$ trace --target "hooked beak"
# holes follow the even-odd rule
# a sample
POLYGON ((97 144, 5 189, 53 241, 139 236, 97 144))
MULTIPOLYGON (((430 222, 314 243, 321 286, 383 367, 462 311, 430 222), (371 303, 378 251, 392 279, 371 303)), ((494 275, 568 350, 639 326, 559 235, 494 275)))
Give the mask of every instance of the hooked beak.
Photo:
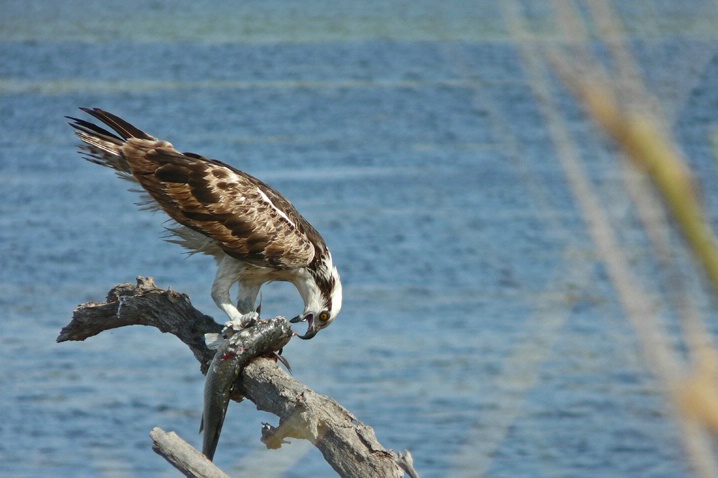
POLYGON ((314 326, 313 314, 309 314, 305 317, 297 316, 290 320, 291 323, 297 323, 307 321, 308 323, 308 327, 307 332, 303 335, 297 335, 298 338, 305 340, 311 339, 317 334, 318 330, 314 326))

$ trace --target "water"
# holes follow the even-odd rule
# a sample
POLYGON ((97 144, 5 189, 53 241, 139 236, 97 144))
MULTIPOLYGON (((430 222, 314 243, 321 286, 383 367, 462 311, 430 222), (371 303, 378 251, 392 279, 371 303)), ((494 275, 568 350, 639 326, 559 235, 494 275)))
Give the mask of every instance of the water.
MULTIPOLYGON (((150 450, 149 430, 155 426, 175 431, 197 447, 203 382, 191 353, 175 339, 146 328, 119 330, 79 343, 54 343, 78 303, 102 299, 112 285, 148 274, 161 286, 189 293, 195 306, 223 321, 209 296, 214 264, 205 257, 184 258, 179 247, 161 241, 163 216, 136 211, 133 194, 109 172, 79 159, 65 115, 79 115, 78 106, 102 106, 183 149, 224 160, 257 176, 283 191, 324 235, 345 282, 345 308, 336 323, 310 342, 292 343, 285 350, 299 380, 339 401, 375 430, 384 447, 411 450, 421 476, 686 476, 689 468, 657 384, 646 371, 632 334, 567 185, 518 48, 493 2, 301 2, 248 2, 242 6, 129 0, 107 9, 103 2, 0 2, 0 315, 0 387, 0 459, 4 476, 142 477, 178 475, 150 450)), ((708 138, 715 118, 716 43, 704 27, 718 12, 697 1, 677 12, 666 2, 647 7, 622 7, 641 66, 703 182, 706 201, 715 212, 715 166, 708 138)), ((277 422, 246 403, 231 406, 216 456, 218 464, 234 476, 334 476, 318 452, 297 442, 278 451, 263 451, 258 437, 261 421, 277 422)), ((643 280, 649 282, 656 267, 622 191, 618 160, 561 88, 556 89, 562 110, 583 153, 585 166, 600 193, 643 280)), ((264 309, 269 315, 294 313, 301 307, 296 292, 287 284, 271 284, 264 292, 264 309)), ((522 7, 536 32, 550 35, 553 22, 546 2, 530 2, 522 7)))

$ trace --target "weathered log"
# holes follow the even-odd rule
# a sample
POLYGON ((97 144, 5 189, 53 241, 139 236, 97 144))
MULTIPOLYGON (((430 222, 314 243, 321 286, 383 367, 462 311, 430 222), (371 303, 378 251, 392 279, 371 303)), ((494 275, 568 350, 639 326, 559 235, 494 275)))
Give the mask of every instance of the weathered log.
MULTIPOLYGON (((410 454, 402 455, 384 448, 376 439, 373 429, 363 424, 349 411, 331 398, 317 393, 288 374, 273 360, 259 357, 244 368, 235 387, 237 400, 244 396, 255 404, 258 409, 270 412, 280 417, 278 427, 265 425, 262 431, 262 440, 268 448, 279 448, 287 438, 309 439, 320 451, 329 464, 343 477, 403 477, 405 471, 412 476, 418 476, 413 468, 410 454)), ((187 295, 157 288, 151 278, 138 277, 136 285, 125 283, 115 286, 108 294, 106 303, 84 303, 75 309, 72 320, 61 332, 57 341, 83 340, 107 330, 130 325, 153 326, 164 332, 173 334, 189 347, 200 364, 204 374, 215 353, 205 345, 204 334, 219 332, 223 327, 193 307, 187 295)))

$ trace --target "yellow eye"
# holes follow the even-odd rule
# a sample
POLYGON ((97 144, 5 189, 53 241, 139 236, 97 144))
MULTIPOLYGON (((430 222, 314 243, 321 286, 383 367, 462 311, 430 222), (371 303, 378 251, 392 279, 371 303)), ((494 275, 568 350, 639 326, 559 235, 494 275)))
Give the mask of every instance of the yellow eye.
POLYGON ((330 315, 327 311, 324 311, 320 313, 318 317, 320 321, 326 321, 329 319, 330 315))

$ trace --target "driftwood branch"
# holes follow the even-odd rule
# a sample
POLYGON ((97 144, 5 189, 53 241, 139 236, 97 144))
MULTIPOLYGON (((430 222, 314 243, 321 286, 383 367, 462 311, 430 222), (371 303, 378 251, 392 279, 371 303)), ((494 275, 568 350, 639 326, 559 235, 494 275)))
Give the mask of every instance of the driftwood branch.
POLYGON ((192 478, 228 478, 230 477, 226 474, 200 452, 183 440, 175 432, 166 432, 156 426, 150 433, 153 443, 152 447, 155 452, 162 456, 186 476, 192 478))
MULTIPOLYGON (((377 440, 373 430, 359 421, 345 408, 328 396, 318 394, 289 375, 273 360, 259 357, 244 368, 235 387, 237 400, 243 396, 253 402, 258 409, 270 412, 280 417, 278 426, 264 425, 261 440, 269 448, 279 448, 287 438, 307 439, 317 447, 331 466, 343 477, 403 477, 405 472, 416 477, 409 454, 402 455, 384 448, 377 440)), ((57 342, 84 340, 106 330, 131 325, 143 325, 156 327, 163 332, 172 333, 188 346, 200 364, 201 372, 205 373, 215 353, 205 345, 204 334, 217 333, 223 328, 211 318, 195 309, 186 294, 157 288, 151 278, 138 277, 136 285, 127 283, 117 285, 108 294, 106 303, 84 303, 75 309, 72 320, 60 333, 57 342)), ((176 463, 156 445, 155 450, 179 468, 176 463)), ((192 474, 185 469, 181 469, 188 476, 205 476, 192 474)))

